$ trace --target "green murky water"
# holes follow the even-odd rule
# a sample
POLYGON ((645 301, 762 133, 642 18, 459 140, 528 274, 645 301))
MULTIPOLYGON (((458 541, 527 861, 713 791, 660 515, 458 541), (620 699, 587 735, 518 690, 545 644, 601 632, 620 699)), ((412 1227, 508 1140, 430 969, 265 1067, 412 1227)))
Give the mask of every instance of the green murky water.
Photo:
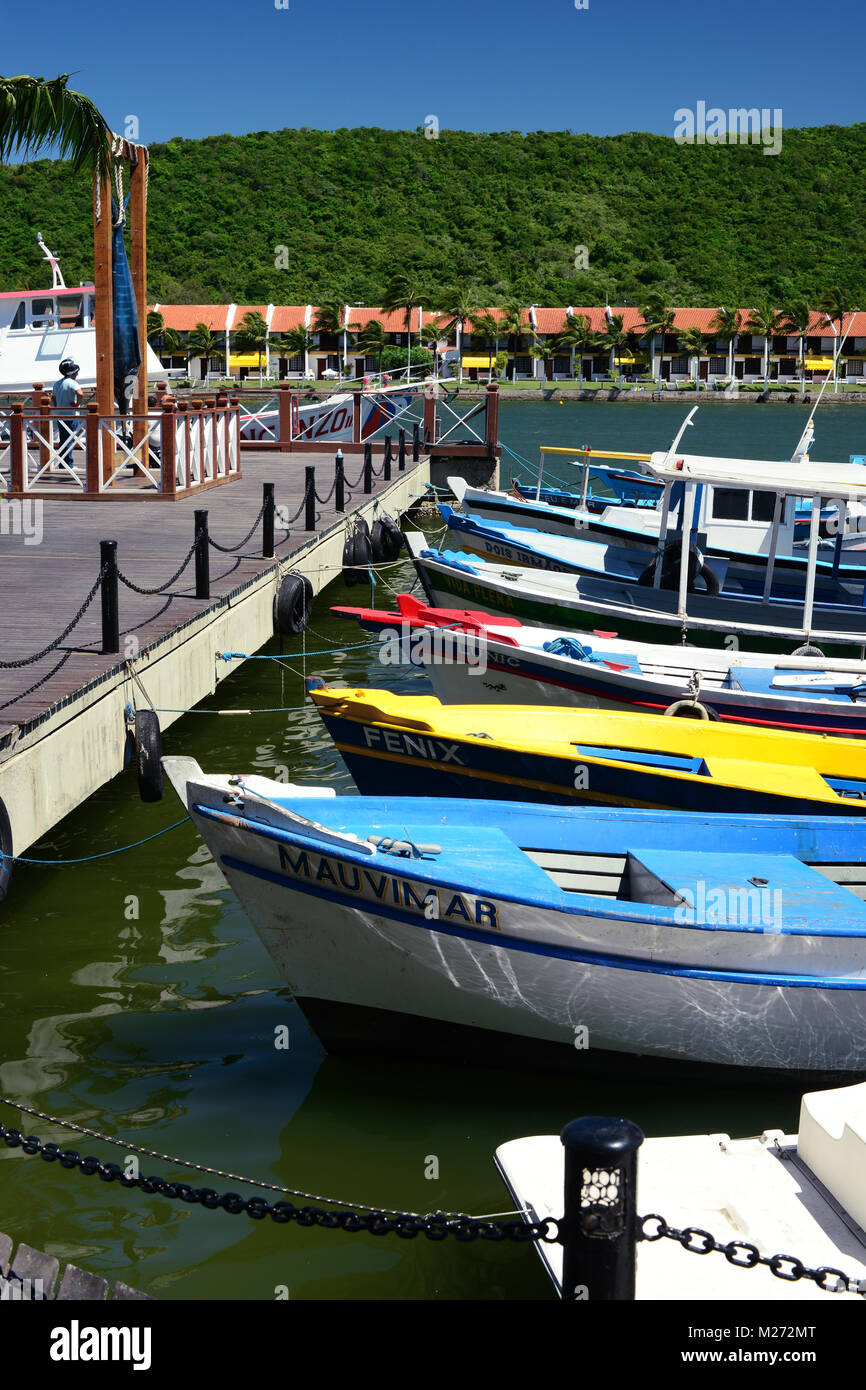
MULTIPOLYGON (((38 1108, 170 1154, 322 1195, 416 1210, 503 1211, 508 1203, 491 1158, 497 1143, 523 1134, 555 1132, 578 1113, 623 1113, 651 1134, 727 1131, 740 1135, 796 1125, 797 1097, 783 1092, 573 1079, 464 1065, 345 1061, 326 1057, 189 822, 169 834, 117 858, 60 868, 17 866, 0 921, 0 1092, 38 1108), (289 1050, 275 1048, 277 1029, 290 1029, 289 1050)), ((0 1230, 111 1279, 120 1278, 159 1298, 304 1299, 550 1298, 549 1288, 531 1248, 399 1240, 261 1223, 146 1196, 0 1148, 0 1230)), ((212 709, 293 706, 292 711, 233 718, 198 712, 179 721, 165 734, 166 753, 191 753, 206 770, 273 773, 283 767, 293 780, 323 782, 349 793, 352 784, 313 710, 303 704, 301 666, 333 682, 424 689, 420 676, 379 666, 356 626, 329 613, 330 604, 367 602, 367 590, 335 583, 318 599, 303 658, 299 638, 287 647, 291 672, 269 662, 249 662, 219 688, 212 709)), ((685 412, 683 406, 558 405, 503 403, 500 426, 505 443, 535 464, 539 442, 631 449, 667 444, 685 412)), ((29 853, 33 858, 74 858, 140 839, 181 818, 172 792, 157 807, 140 804, 131 772, 115 779, 29 853)), ((802 407, 703 407, 687 444, 692 451, 783 457, 792 451, 806 414, 802 407)), ((815 458, 840 459, 866 447, 866 411, 822 406, 815 458)), ((24 1126, 42 1136, 122 1163, 123 1153, 36 1122, 24 1126)), ((141 1169, 196 1181, 196 1176, 144 1159, 141 1169)), ((236 1182, 202 1177, 202 1184, 244 1191, 236 1182)), ((0 1119, 15 1125, 16 1113, 0 1106, 0 1119)))

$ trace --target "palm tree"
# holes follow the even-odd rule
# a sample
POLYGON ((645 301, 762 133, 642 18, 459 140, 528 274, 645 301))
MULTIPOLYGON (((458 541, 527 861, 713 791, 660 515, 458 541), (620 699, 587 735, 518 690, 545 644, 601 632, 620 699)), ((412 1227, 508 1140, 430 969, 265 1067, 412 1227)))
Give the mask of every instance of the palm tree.
POLYGON ((449 335, 453 330, 456 334, 456 344, 458 352, 458 382, 462 383, 463 331, 466 319, 472 319, 478 312, 478 308, 474 303, 468 287, 463 283, 451 287, 446 291, 440 325, 444 334, 449 335))
POLYGON ((303 374, 305 382, 308 374, 308 355, 312 342, 312 336, 307 328, 300 326, 289 330, 280 338, 276 342, 277 351, 291 357, 297 356, 303 358, 303 374))
POLYGON ((378 360, 378 373, 381 378, 382 371, 382 358, 387 342, 387 334, 381 322, 374 318, 369 320, 359 333, 356 342, 356 347, 365 357, 375 355, 378 360))
POLYGON ((472 323, 473 335, 481 339, 489 355, 492 343, 494 352, 490 356, 490 363, 488 375, 488 384, 492 379, 493 364, 499 352, 499 337, 501 329, 500 320, 490 311, 479 312, 472 315, 472 323))
POLYGON ((190 356, 198 356, 201 360, 201 370, 200 379, 204 384, 209 368, 210 358, 224 355, 224 336, 214 334, 210 326, 203 322, 198 322, 188 337, 185 345, 190 356))
MULTIPOLYGON (((837 349, 842 336, 844 319, 856 309, 848 292, 839 286, 829 288, 818 302, 818 308, 833 324, 838 319, 837 349)), ((836 362, 836 369, 834 373, 834 393, 838 391, 839 375, 838 368, 840 363, 836 362)), ((837 353, 834 352, 834 361, 837 353)))
POLYGON ((236 347, 245 353, 257 353, 258 357, 259 379, 259 385, 262 385, 262 359, 268 347, 269 333, 266 321, 259 311, 251 310, 244 315, 240 326, 233 335, 236 347))
POLYGON ((519 351, 521 339, 528 325, 524 319, 525 308, 517 301, 511 300, 506 302, 500 324, 500 330, 506 335, 507 339, 513 339, 512 382, 516 381, 516 358, 519 351))
POLYGON ((404 272, 393 278, 388 285, 382 300, 381 308, 384 313, 400 311, 404 313, 408 340, 407 357, 407 381, 411 375, 411 318, 413 309, 420 306, 422 302, 422 294, 417 282, 404 272))
POLYGON ((535 359, 544 363, 544 374, 546 379, 550 380, 552 376, 552 370, 547 370, 552 367, 552 360, 557 350, 557 343, 555 338, 547 339, 543 341, 537 338, 530 350, 530 355, 535 359))
POLYGON ((319 306, 313 325, 314 330, 339 338, 341 332, 343 336, 343 346, 342 359, 338 349, 339 384, 342 385, 342 376, 347 364, 347 337, 348 331, 357 329, 358 324, 346 324, 346 306, 336 301, 330 301, 319 306))
POLYGON ((102 177, 110 166, 112 133, 104 118, 89 98, 67 88, 68 73, 49 80, 24 75, 0 79, 0 162, 14 152, 25 158, 48 146, 52 147, 57 157, 70 159, 74 173, 85 166, 93 168, 97 177, 102 177))
POLYGON ((622 314, 612 314, 608 322, 606 330, 602 336, 606 346, 610 349, 614 363, 614 367, 621 379, 621 370, 619 359, 622 348, 629 345, 629 335, 623 328, 624 319, 622 314))
POLYGON ((788 306, 783 312, 780 328, 788 334, 798 336, 799 346, 800 380, 801 394, 805 394, 806 385, 805 380, 805 361, 806 339, 813 315, 813 311, 804 297, 798 297, 791 301, 788 306))
POLYGON ((148 341, 155 345, 160 341, 165 328, 165 323, 163 315, 157 311, 151 310, 147 312, 146 331, 146 336, 148 341))
POLYGON ((664 337, 671 332, 675 325, 675 311, 667 306, 663 297, 658 294, 650 294, 640 310, 643 318, 641 337, 646 340, 649 354, 651 367, 654 366, 653 344, 656 335, 660 335, 659 369, 657 379, 661 377, 661 363, 664 356, 664 337))
POLYGON ((698 387, 700 358, 707 346, 705 334, 699 329, 694 326, 679 333, 679 341, 694 363, 693 379, 697 390, 698 387))
POLYGON ((719 338, 728 343, 728 357, 729 369, 728 374, 733 384, 734 376, 734 344, 742 326, 742 316, 738 310, 726 308, 722 305, 716 312, 709 326, 711 331, 719 338))
POLYGON ((589 319, 583 314, 569 314, 566 318, 566 327, 558 337, 558 344, 562 349, 570 351, 571 357, 571 376, 574 377, 574 365, 575 349, 579 354, 579 385, 583 386, 583 350, 589 347, 594 341, 594 335, 589 319))
POLYGON ((171 328, 166 328, 162 336, 161 354, 171 357, 183 354, 185 350, 178 331, 171 328))
POLYGON ((780 330, 783 319, 781 312, 774 310, 768 301, 762 299, 752 311, 746 325, 748 330, 764 338, 764 388, 766 392, 768 384, 772 346, 772 339, 780 330))

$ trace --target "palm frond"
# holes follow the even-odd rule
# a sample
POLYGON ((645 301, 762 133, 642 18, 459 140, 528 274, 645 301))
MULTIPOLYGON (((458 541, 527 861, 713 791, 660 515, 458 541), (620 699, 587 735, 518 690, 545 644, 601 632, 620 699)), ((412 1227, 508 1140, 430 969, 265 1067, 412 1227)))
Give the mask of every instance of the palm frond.
POLYGON ((101 176, 109 166, 111 146, 111 131, 104 118, 89 98, 66 87, 69 73, 50 80, 24 75, 0 79, 0 161, 6 161, 13 152, 25 158, 47 147, 54 147, 58 157, 70 159, 74 171, 90 166, 101 176))

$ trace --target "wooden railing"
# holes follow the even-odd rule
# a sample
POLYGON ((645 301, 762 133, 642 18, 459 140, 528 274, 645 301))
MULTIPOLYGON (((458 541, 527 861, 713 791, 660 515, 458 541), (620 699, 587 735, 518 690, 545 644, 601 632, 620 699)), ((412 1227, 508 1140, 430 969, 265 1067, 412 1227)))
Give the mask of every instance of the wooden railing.
POLYGON ((37 386, 29 408, 17 401, 0 418, 0 490, 12 494, 97 498, 122 494, 143 498, 177 498, 241 477, 239 401, 223 396, 179 402, 161 392, 159 405, 147 414, 99 416, 97 403, 91 401, 83 412, 66 412, 52 407, 49 398, 37 386))

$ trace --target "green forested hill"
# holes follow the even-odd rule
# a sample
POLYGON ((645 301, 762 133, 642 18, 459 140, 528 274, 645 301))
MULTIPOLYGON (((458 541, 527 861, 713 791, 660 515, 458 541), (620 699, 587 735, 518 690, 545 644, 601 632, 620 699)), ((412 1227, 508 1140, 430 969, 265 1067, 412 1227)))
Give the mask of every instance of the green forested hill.
MULTIPOLYGON (((396 270, 414 274, 431 302, 454 281, 470 283, 480 303, 512 296, 544 305, 639 300, 652 288, 676 304, 748 303, 764 295, 782 304, 798 293, 814 299, 835 284, 866 305, 863 238, 866 221, 866 125, 785 131, 781 154, 766 156, 760 146, 678 146, 672 139, 640 133, 605 138, 569 133, 479 134, 443 130, 438 138, 378 129, 292 130, 171 142, 151 147, 149 238, 150 298, 169 301, 304 302, 336 298, 374 304, 396 270), (574 270, 575 246, 587 246, 590 270, 574 270), (280 245, 288 248, 288 268, 275 265, 280 245)), ((37 287, 45 281, 34 239, 38 229, 59 254, 68 284, 92 276, 89 186, 85 175, 74 179, 63 162, 0 167, 0 288, 37 287)))

